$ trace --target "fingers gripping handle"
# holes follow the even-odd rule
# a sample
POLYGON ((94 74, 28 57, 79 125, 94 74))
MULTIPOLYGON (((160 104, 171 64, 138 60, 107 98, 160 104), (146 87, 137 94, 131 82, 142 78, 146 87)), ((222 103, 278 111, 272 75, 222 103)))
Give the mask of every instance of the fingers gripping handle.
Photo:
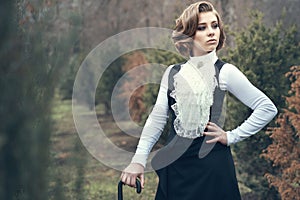
MULTIPOLYGON (((125 184, 121 181, 119 181, 118 188, 118 200, 123 200, 123 190, 122 192, 123 184, 125 184)), ((138 194, 141 193, 141 189, 142 190, 140 181, 137 179, 136 180, 136 191, 138 194)))

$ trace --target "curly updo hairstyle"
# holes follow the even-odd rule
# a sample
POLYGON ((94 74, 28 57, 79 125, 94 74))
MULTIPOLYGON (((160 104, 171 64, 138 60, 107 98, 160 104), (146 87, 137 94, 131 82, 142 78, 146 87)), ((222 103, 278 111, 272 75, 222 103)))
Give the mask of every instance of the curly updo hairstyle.
POLYGON ((202 1, 192 4, 184 10, 180 17, 176 20, 176 24, 172 35, 172 38, 177 49, 183 56, 188 57, 193 56, 193 38, 197 30, 199 21, 199 17, 200 13, 211 12, 212 12, 216 15, 218 22, 220 30, 220 34, 219 43, 216 50, 220 50, 224 45, 225 41, 225 36, 223 24, 221 19, 220 16, 211 3, 205 1, 202 1))

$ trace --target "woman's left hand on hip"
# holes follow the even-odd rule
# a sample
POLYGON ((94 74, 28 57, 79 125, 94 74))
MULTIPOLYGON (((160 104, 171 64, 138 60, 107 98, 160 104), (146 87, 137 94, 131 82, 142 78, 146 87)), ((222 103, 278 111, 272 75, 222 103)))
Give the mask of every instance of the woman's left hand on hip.
POLYGON ((214 137, 211 139, 206 141, 206 143, 214 143, 219 142, 225 145, 227 145, 227 134, 224 130, 214 123, 212 122, 208 122, 207 127, 206 125, 207 131, 204 132, 204 135, 214 137))

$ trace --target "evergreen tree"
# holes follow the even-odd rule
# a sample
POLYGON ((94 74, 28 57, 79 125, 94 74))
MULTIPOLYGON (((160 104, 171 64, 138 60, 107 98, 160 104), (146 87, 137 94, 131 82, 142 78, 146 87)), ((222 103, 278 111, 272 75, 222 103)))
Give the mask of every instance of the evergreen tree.
POLYGON ((295 66, 291 68, 291 72, 287 73, 287 77, 289 77, 292 83, 289 97, 286 97, 288 108, 283 111, 276 121, 279 126, 271 128, 268 132, 272 140, 272 142, 265 151, 262 155, 265 158, 272 161, 274 167, 276 167, 276 173, 268 173, 264 176, 266 176, 270 185, 276 187, 280 195, 283 200, 296 199, 300 197, 300 160, 299 162, 300 154, 300 144, 299 140, 300 132, 300 126, 299 124, 300 116, 300 66, 295 66))
POLYGON ((53 76, 56 72, 56 67, 51 63, 47 62, 49 58, 49 52, 47 52, 51 46, 43 33, 47 31, 48 25, 43 17, 37 18, 45 13, 38 9, 40 5, 39 2, 35 5, 21 1, 12 1, 1 1, 1 15, 4 14, 3 22, 6 27, 1 27, 1 33, 4 29, 7 34, 1 36, 0 49, 1 69, 0 89, 1 93, 0 102, 0 117, 1 121, 0 130, 0 199, 47 199, 47 172, 49 137, 51 129, 49 116, 51 101, 51 97, 53 94, 53 76))
MULTIPOLYGON (((107 68, 102 75, 99 81, 96 93, 96 98, 95 100, 96 104, 103 104, 105 110, 104 110, 106 115, 111 114, 111 96, 113 92, 115 86, 118 81, 123 74, 122 67, 125 61, 125 59, 121 56, 112 62, 107 68)), ((117 51, 117 47, 111 47, 113 48, 108 51, 117 51)), ((107 52, 108 54, 111 52, 107 52)))
MULTIPOLYGON (((285 102, 281 95, 287 95, 288 89, 288 81, 284 75, 289 69, 289 67, 299 62, 299 42, 297 39, 297 30, 295 26, 290 27, 286 27, 280 21, 273 27, 268 27, 262 22, 263 17, 262 13, 256 12, 252 12, 251 17, 252 21, 249 26, 240 32, 232 33, 235 39, 235 48, 228 51, 228 54, 224 60, 237 66, 248 78, 252 83, 268 95, 280 111, 285 106, 285 102)), ((260 198, 274 199, 277 198, 273 191, 269 190, 267 182, 263 177, 265 172, 272 170, 271 166, 263 159, 259 156, 261 152, 270 142, 270 138, 263 134, 264 130, 245 141, 235 144, 233 148, 237 158, 237 171, 242 183, 249 187, 254 195, 260 198)), ((227 107, 229 119, 227 118, 225 129, 229 130, 234 128, 242 122, 242 120, 249 116, 251 111, 241 104, 234 97, 230 96, 227 107)))
POLYGON ((1 29, 0 55, 1 65, 0 92, 1 90, 0 104, 0 177, 0 199, 10 200, 15 199, 29 200, 36 199, 47 199, 48 196, 47 191, 48 184, 47 175, 47 170, 49 154, 49 139, 51 131, 51 121, 49 113, 51 112, 51 102, 53 95, 59 67, 64 65, 65 57, 65 52, 68 52, 68 46, 63 45, 63 37, 58 37, 58 34, 51 35, 51 27, 52 20, 48 15, 48 7, 42 2, 35 1, 34 4, 20 0, 18 1, 5 0, 1 2, 1 29))
POLYGON ((65 41, 65 45, 71 48, 69 52, 69 58, 67 61, 63 71, 63 78, 60 79, 59 86, 59 91, 62 99, 72 99, 74 81, 75 81, 76 74, 78 70, 83 59, 84 54, 80 39, 80 34, 83 28, 83 20, 79 13, 73 12, 72 12, 68 15, 70 15, 70 27, 70 31, 68 37, 65 41))

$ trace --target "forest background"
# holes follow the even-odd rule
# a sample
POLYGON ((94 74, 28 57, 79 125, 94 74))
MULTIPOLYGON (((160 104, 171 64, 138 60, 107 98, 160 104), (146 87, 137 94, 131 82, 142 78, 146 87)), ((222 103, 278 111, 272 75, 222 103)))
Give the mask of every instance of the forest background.
MULTIPOLYGON (((0 55, 1 61, 0 96, 0 199, 53 199, 57 200, 70 199, 116 199, 118 181, 120 172, 104 165, 90 154, 79 139, 72 115, 72 95, 75 76, 82 62, 92 49, 108 38, 127 30, 140 27, 155 27, 172 28, 175 20, 185 7, 194 1, 162 0, 101 0, 97 1, 85 0, 34 0, 30 1, 20 0, 3 0, 0 4, 0 55)), ((297 24, 299 20, 300 0, 259 0, 255 1, 235 0, 213 1, 223 18, 226 26, 227 39, 226 46, 219 54, 223 60, 234 64, 245 73, 251 82, 267 94, 274 101, 280 113, 264 130, 252 137, 232 146, 239 184, 243 199, 300 199, 300 175, 299 114, 300 110, 299 71, 299 42, 300 36, 297 24)), ((121 148, 133 152, 138 139, 129 136, 119 129, 113 119, 111 111, 111 93, 114 86, 122 75, 137 66, 148 63, 159 63, 165 66, 182 61, 180 57, 169 52, 153 49, 144 49, 121 56, 112 63, 99 83, 95 99, 98 120, 110 140, 121 148)), ((152 84, 139 87, 132 96, 129 106, 132 119, 142 125, 154 102, 158 87, 152 84)), ((244 120, 251 112, 228 93, 227 98, 227 115, 225 129, 232 129, 244 120)), ((139 196, 130 188, 123 188, 128 199, 153 199, 155 193, 157 181, 156 175, 152 172, 146 174, 147 187, 139 196)), ((134 77, 121 88, 125 97, 132 84, 139 79, 147 79, 148 73, 134 77)), ((86 102, 93 102, 93 95, 87 90, 84 95, 86 102)), ((107 53, 117 51, 118 47, 114 46, 107 53)), ((119 103, 122 104, 124 96, 120 95, 119 103)), ((90 72, 91 80, 94 75, 90 72)))

